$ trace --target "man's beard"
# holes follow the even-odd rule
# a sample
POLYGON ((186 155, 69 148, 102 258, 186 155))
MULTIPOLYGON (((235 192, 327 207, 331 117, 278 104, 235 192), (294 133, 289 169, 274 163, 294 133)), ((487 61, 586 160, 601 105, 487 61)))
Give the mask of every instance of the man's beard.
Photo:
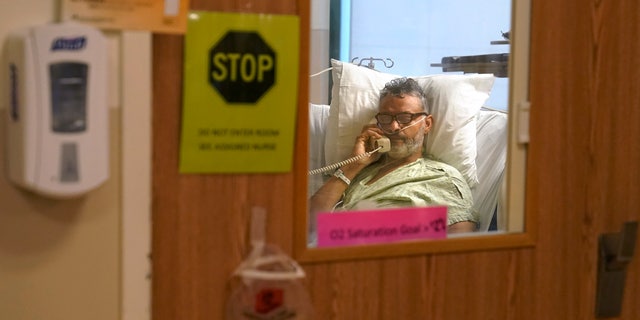
POLYGON ((399 159, 407 157, 413 154, 418 151, 421 147, 424 141, 424 127, 421 127, 417 134, 413 137, 404 137, 401 144, 395 143, 397 144, 392 143, 390 151, 387 154, 389 158, 395 159, 399 159))

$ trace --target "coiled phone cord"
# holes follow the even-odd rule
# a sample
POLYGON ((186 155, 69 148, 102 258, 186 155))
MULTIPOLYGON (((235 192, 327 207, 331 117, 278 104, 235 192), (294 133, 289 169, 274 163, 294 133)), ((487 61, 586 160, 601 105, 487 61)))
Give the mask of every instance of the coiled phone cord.
POLYGON ((308 175, 313 175, 326 172, 333 170, 335 170, 343 166, 344 165, 352 163, 369 156, 374 153, 383 148, 380 146, 373 150, 353 157, 337 163, 333 164, 320 168, 312 170, 308 172, 308 175))

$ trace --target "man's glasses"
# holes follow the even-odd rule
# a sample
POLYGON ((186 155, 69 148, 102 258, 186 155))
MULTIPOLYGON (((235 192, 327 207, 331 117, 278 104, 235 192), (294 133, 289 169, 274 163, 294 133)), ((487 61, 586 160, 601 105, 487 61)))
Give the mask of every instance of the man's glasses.
POLYGON ((386 126, 391 124, 395 120, 399 124, 404 126, 409 124, 416 118, 420 116, 425 116, 428 114, 424 112, 418 113, 412 113, 405 112, 392 115, 394 114, 388 114, 378 113, 375 117, 379 125, 383 125, 386 126))

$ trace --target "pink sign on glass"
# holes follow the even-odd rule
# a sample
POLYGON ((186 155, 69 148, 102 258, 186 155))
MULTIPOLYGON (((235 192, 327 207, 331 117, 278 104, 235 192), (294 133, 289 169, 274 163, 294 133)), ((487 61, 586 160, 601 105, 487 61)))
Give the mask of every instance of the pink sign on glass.
POLYGON ((329 247, 351 245, 389 243, 405 240, 428 239, 445 239, 447 234, 447 206, 435 206, 431 207, 414 207, 387 209, 380 209, 361 211, 322 213, 317 216, 318 247, 329 247))

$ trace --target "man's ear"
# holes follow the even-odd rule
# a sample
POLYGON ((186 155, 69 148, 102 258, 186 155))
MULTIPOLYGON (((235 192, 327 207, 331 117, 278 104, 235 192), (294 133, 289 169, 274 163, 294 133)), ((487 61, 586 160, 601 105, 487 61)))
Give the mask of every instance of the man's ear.
POLYGON ((426 116, 423 121, 425 122, 425 136, 431 129, 433 124, 433 120, 432 115, 431 116, 430 114, 426 116))

